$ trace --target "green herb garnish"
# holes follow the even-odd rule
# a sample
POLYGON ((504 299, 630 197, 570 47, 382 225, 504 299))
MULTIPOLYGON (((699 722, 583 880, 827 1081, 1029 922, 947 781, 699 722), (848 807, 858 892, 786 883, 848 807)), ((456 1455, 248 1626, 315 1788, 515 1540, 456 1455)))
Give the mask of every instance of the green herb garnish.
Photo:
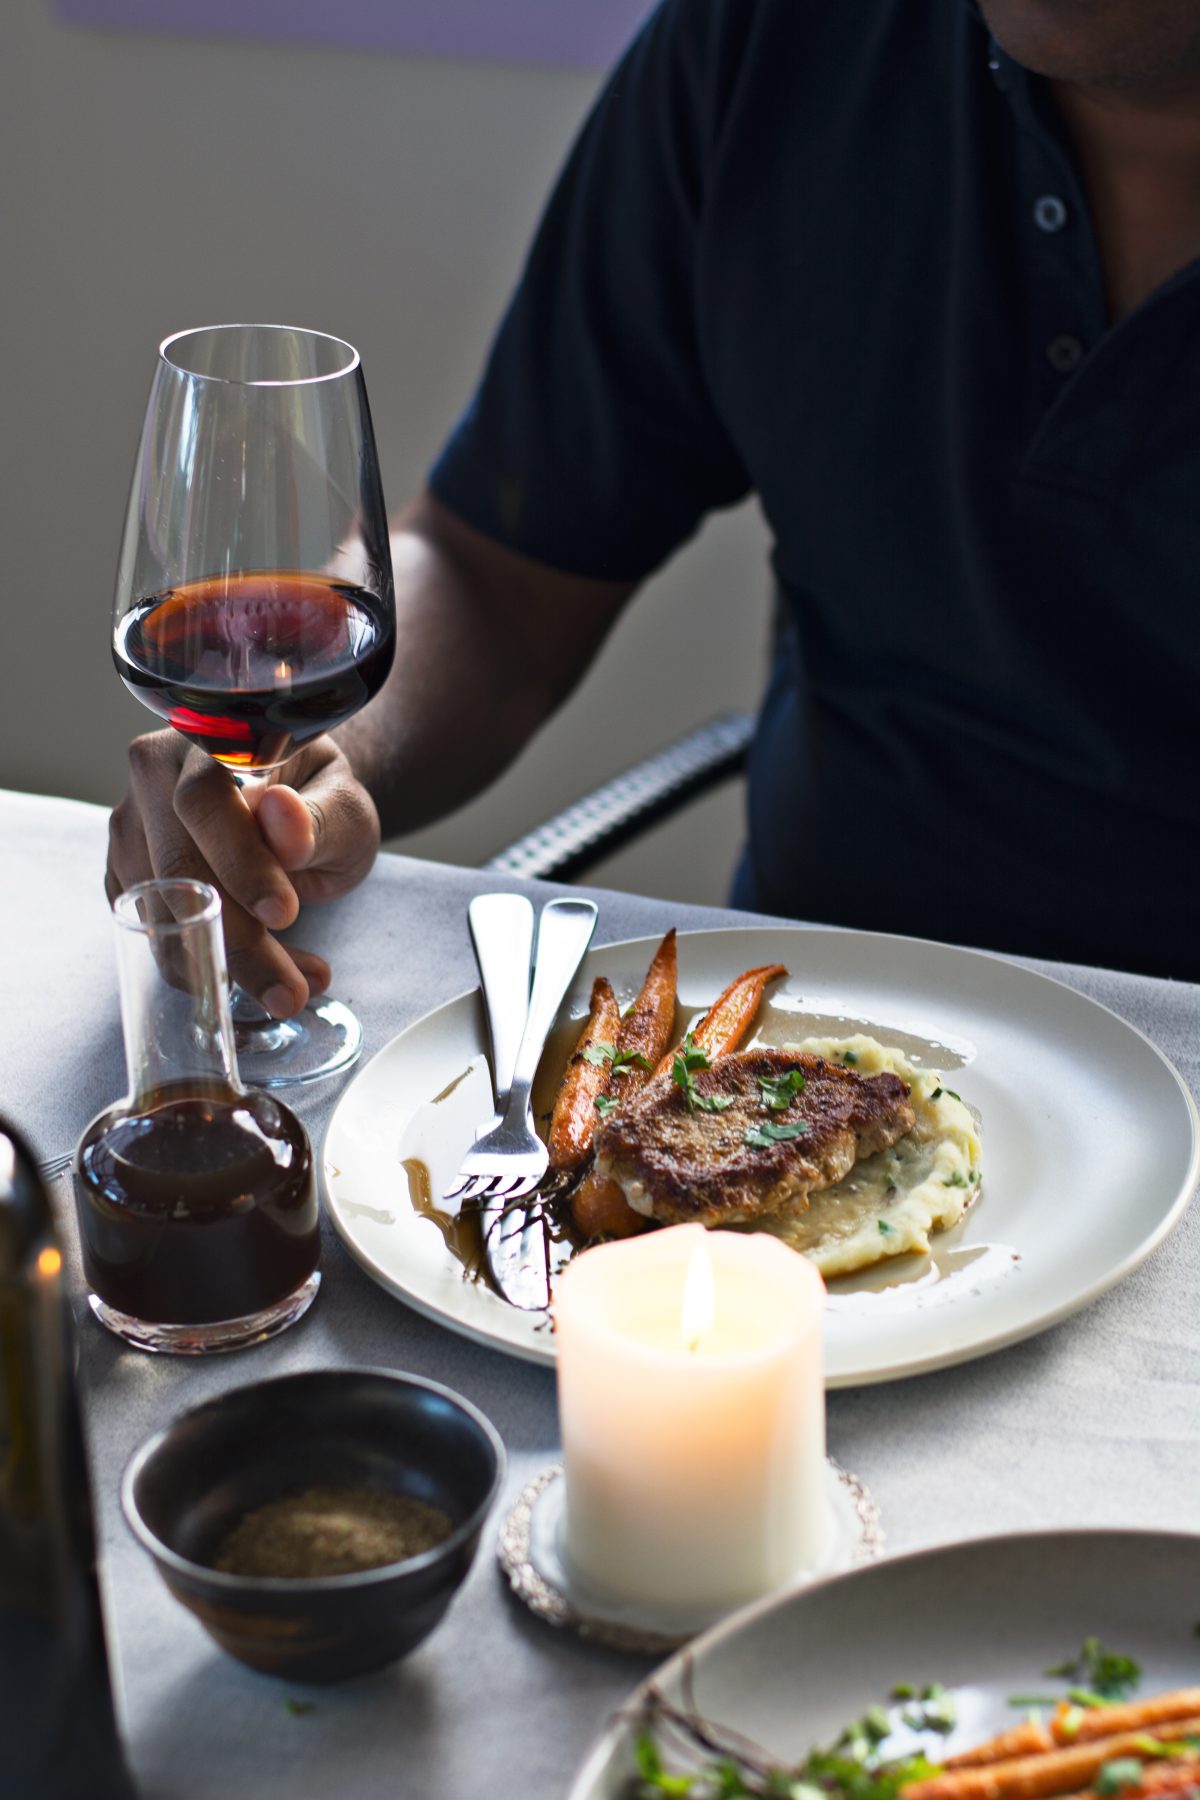
POLYGON ((689 1113, 699 1111, 713 1113, 722 1112, 735 1103, 733 1096, 705 1096, 697 1093, 694 1081, 694 1071, 711 1067, 710 1061, 705 1051, 695 1044, 690 1031, 673 1058, 671 1077, 673 1083, 682 1089, 689 1113))
POLYGON ((768 1148, 778 1142, 790 1140, 798 1137, 807 1131, 807 1125, 802 1122, 779 1125, 768 1122, 750 1128, 743 1137, 743 1143, 749 1147, 768 1148))
POLYGON ((1091 1709, 1108 1706, 1110 1702, 1107 1697, 1087 1688, 1079 1687, 1073 1687, 1068 1690, 1067 1697, 1075 1706, 1086 1709, 1091 1709))
POLYGON ((892 1235, 894 1232, 894 1227, 887 1220, 880 1218, 877 1222, 880 1234, 885 1235, 892 1235))
POLYGON ((606 1118, 618 1107, 619 1103, 616 1099, 608 1096, 601 1095, 595 1098, 594 1103, 595 1108, 599 1113, 602 1119, 606 1118))
POLYGON ((595 1044, 586 1046, 582 1053, 584 1060, 593 1066, 602 1066, 606 1063, 611 1064, 612 1074, 619 1074, 636 1065, 646 1071, 650 1071, 650 1064, 644 1055, 638 1052, 622 1051, 613 1045, 601 1041, 595 1044))
POLYGON ((929 1683, 921 1689, 917 1703, 906 1707, 902 1716, 905 1723, 915 1730, 930 1730, 945 1734, 953 1730, 958 1719, 955 1704, 941 1683, 929 1683))
POLYGON ((805 1088, 804 1075, 798 1067, 779 1077, 765 1076, 757 1077, 764 1109, 771 1111, 785 1111, 789 1106, 793 1098, 805 1088))
POLYGON ((1125 1698, 1136 1685, 1141 1675, 1140 1665, 1128 1656, 1107 1650, 1096 1636, 1085 1638, 1080 1651, 1076 1656, 1044 1670, 1045 1675, 1086 1681, 1088 1689, 1106 1702, 1125 1698))
POLYGON ((851 1050, 843 1050, 841 1054, 843 1062, 852 1066, 857 1064, 858 1060, 858 1054, 851 1050))
POLYGON ((687 1796, 692 1790, 692 1777, 688 1775, 671 1775, 665 1770, 657 1744, 651 1731, 643 1728, 635 1739, 634 1751, 640 1777, 644 1786, 643 1790, 657 1795, 672 1796, 687 1796))
POLYGON ((1140 1786, 1143 1774, 1143 1764, 1139 1759, 1130 1757, 1113 1758, 1101 1766, 1092 1784, 1095 1792, 1103 1796, 1114 1796, 1125 1789, 1140 1786))
POLYGON ((1035 1694, 1023 1695, 1019 1694, 1008 1697, 1007 1704, 1015 1708, 1054 1707, 1059 1703, 1056 1696, 1039 1695, 1035 1694))

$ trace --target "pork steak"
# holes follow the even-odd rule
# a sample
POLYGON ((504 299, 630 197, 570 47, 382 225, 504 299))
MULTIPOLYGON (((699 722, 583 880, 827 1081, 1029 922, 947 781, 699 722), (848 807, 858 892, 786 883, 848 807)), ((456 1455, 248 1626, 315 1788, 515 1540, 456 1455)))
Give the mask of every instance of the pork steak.
POLYGON ((594 1140, 597 1171, 619 1183, 631 1208, 663 1224, 697 1222, 712 1226, 748 1222, 765 1215, 804 1210, 810 1193, 837 1183, 859 1159, 889 1146, 912 1130, 916 1118, 905 1083, 889 1072, 867 1077, 811 1053, 763 1048, 728 1055, 693 1073, 693 1108, 669 1071, 658 1075, 601 1125, 594 1140), (784 1108, 768 1109, 762 1081, 776 1085, 798 1070, 804 1083, 784 1108), (772 1128, 803 1126, 801 1133, 776 1138, 772 1128), (720 1110, 704 1110, 706 1098, 729 1103, 720 1110))

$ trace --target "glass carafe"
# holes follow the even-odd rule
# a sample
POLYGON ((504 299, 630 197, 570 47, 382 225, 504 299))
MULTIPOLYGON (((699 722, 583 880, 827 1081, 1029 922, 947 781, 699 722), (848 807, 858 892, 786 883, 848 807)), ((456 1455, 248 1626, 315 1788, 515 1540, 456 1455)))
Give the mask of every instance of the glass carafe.
POLYGON ((276 1334, 304 1314, 318 1289, 319 1226, 312 1149, 301 1121, 271 1094, 243 1089, 237 1071, 218 894, 206 883, 173 880, 142 883, 118 897, 113 907, 129 1089, 127 1097, 95 1118, 82 1136, 75 1158, 75 1189, 85 1277, 93 1312, 112 1332, 142 1349, 194 1354, 240 1347, 276 1334))

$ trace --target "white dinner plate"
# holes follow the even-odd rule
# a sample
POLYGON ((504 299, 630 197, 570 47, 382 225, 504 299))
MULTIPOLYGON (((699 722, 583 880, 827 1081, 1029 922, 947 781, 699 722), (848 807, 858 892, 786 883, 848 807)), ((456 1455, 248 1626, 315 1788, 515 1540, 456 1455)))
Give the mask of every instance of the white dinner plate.
MULTIPOLYGON (((933 1258, 904 1257, 831 1282, 825 1336, 827 1378, 831 1387, 889 1380, 965 1360, 1031 1335, 1078 1309, 1133 1269, 1166 1234, 1185 1206, 1198 1172, 1198 1122, 1190 1094, 1168 1060, 1134 1028, 1073 989, 997 957, 919 940, 815 927, 717 929, 679 936, 680 1018, 705 1009, 734 976, 749 967, 779 960, 791 971, 762 1012, 762 1031, 774 1041, 864 1029, 947 1076, 982 1121, 983 1191, 960 1225, 934 1239, 933 1258)), ((477 1123, 492 1110, 482 1003, 477 989, 441 1006, 396 1037, 359 1071, 341 1097, 328 1124, 322 1158, 326 1201, 334 1224, 356 1259, 387 1290, 448 1327, 513 1355, 552 1364, 553 1338, 546 1317, 514 1310, 481 1281, 468 1279, 437 1218, 422 1211, 404 1164, 428 1168, 433 1196, 448 1188, 477 1123)), ((586 957, 545 1062, 561 1068, 597 975, 608 976, 624 1004, 637 992, 657 940, 648 938, 606 946, 586 957)))
MULTIPOLYGON (((1068 1680, 1048 1678, 1043 1671, 1077 1654, 1087 1635, 1142 1665, 1138 1696, 1196 1685, 1195 1621, 1200 1580, 1200 1537, 1152 1532, 1080 1531, 991 1538, 886 1560, 748 1608, 695 1641, 651 1677, 651 1685, 671 1703, 679 1705, 686 1676, 699 1715, 762 1746, 771 1760, 794 1765, 814 1747, 827 1747, 871 1705, 886 1705, 896 1684, 944 1683, 958 1719, 952 1734, 922 1740, 931 1758, 947 1757, 1021 1722, 1027 1709, 1009 1706, 1012 1696, 1063 1696, 1068 1680)), ((624 1800, 634 1766, 632 1741, 645 1683, 594 1747, 570 1791, 569 1800, 624 1800)), ((900 1737, 894 1748, 903 1755, 916 1746, 900 1737)))

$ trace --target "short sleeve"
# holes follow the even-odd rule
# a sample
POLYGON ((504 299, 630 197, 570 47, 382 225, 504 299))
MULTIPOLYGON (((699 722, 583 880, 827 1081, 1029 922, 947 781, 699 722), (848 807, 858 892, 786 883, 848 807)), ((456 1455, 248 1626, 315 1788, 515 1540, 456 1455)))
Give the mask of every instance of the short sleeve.
POLYGON ((478 390, 431 472, 431 487, 445 505, 483 532, 524 554, 573 574, 633 581, 650 572, 695 531, 706 512, 738 501, 749 489, 748 476, 714 409, 698 342, 697 254, 715 137, 713 48, 718 0, 665 0, 638 35, 599 96, 551 196, 518 286, 495 339, 478 390))

